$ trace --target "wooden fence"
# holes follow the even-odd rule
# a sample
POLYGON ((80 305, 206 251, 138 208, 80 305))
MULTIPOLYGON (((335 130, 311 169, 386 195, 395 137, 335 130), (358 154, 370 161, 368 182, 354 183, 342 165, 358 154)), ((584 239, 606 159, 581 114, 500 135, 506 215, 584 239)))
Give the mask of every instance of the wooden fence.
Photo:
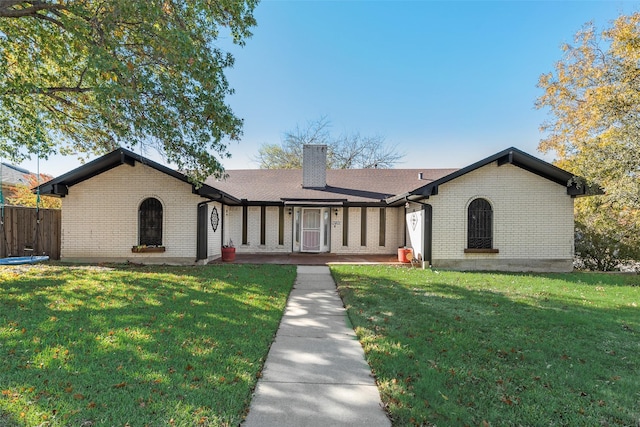
POLYGON ((36 227, 36 208, 9 206, 4 206, 4 227, 0 227, 0 258, 11 256, 48 255, 52 259, 60 259, 61 237, 61 210, 55 209, 39 209, 40 224, 36 227), (33 239, 37 228, 37 238, 33 239))

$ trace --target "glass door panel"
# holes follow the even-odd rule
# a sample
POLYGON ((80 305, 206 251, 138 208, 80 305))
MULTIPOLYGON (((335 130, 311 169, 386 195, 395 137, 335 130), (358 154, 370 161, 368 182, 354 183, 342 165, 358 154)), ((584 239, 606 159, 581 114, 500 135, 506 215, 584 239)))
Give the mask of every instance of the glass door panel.
POLYGON ((302 209, 302 246, 301 250, 304 252, 319 252, 321 243, 320 241, 321 233, 321 209, 302 209))

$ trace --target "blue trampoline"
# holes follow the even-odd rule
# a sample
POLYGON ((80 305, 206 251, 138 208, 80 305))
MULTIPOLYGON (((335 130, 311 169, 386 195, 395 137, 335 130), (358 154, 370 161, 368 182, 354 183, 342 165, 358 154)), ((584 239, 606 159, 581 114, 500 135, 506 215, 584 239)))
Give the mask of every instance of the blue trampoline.
POLYGON ((32 264, 36 263, 49 260, 49 256, 26 256, 24 257, 16 257, 0 258, 0 265, 11 265, 32 264))

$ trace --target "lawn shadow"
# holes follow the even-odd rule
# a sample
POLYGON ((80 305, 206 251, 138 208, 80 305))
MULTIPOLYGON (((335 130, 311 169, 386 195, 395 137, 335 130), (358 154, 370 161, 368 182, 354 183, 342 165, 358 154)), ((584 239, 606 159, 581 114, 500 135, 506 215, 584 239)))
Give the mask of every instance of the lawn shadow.
POLYGON ((170 422, 193 425, 200 420, 212 423, 237 423, 241 420, 279 322, 295 276, 294 268, 245 266, 183 268, 114 266, 107 270, 51 268, 34 278, 23 275, 0 283, 0 333, 4 327, 6 332, 0 340, 1 363, 0 388, 17 393, 16 402, 32 401, 29 416, 38 418, 38 423, 55 420, 67 424, 97 423, 123 424, 129 421, 145 424, 166 424, 170 422))
POLYGON ((0 426, 7 427, 16 427, 20 426, 20 425, 10 413, 4 411, 4 410, 0 409, 0 426))

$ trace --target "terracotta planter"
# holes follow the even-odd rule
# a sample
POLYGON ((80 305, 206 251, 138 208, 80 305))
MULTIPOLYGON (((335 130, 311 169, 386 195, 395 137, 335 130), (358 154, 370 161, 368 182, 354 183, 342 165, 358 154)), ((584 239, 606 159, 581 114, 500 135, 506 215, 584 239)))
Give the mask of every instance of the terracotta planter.
POLYGON ((235 260, 235 247, 224 247, 220 250, 222 250, 222 261, 226 262, 230 262, 235 260))
POLYGON ((412 252, 412 248, 399 248, 398 251, 398 261, 402 263, 408 263, 411 261, 407 258, 407 254, 412 252))

